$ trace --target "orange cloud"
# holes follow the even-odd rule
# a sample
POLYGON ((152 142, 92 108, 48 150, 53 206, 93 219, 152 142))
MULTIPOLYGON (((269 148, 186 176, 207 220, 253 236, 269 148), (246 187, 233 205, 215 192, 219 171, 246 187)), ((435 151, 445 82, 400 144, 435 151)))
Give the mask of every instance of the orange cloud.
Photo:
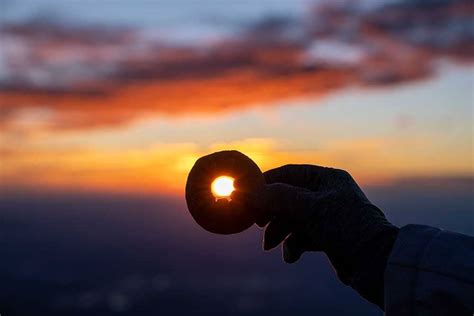
POLYGON ((248 27, 247 31, 217 43, 183 47, 175 47, 156 41, 145 40, 134 29, 117 29, 90 27, 75 27, 43 22, 33 22, 22 25, 8 25, 1 30, 5 45, 6 75, 0 81, 1 124, 4 129, 16 128, 17 112, 26 109, 47 109, 51 111, 50 119, 40 127, 46 129, 81 129, 114 126, 152 115, 186 116, 219 113, 270 103, 277 100, 309 95, 321 95, 352 84, 365 85, 391 84, 428 77, 432 72, 432 62, 438 57, 454 57, 472 60, 474 45, 469 32, 473 11, 471 1, 458 0, 427 5, 403 1, 354 15, 345 5, 331 4, 316 8, 310 17, 311 23, 281 19, 269 19, 248 27), (298 36, 290 36, 290 30, 297 30, 298 36), (353 23, 358 26, 349 29, 353 23))
MULTIPOLYGON (((9 92, 0 94, 2 104, 8 109, 8 104, 15 104, 14 109, 29 108, 33 104, 40 104, 54 112, 49 128, 75 128, 114 125, 130 121, 135 118, 152 114, 171 115, 208 114, 228 111, 258 105, 266 104, 275 101, 307 94, 317 95, 325 93, 329 90, 347 84, 351 79, 351 74, 340 71, 321 71, 313 73, 299 73, 291 75, 278 77, 259 78, 259 74, 250 69, 240 70, 214 78, 193 79, 174 81, 155 81, 135 83, 110 91, 104 95, 98 96, 82 96, 66 94, 62 95, 9 92)), ((7 123, 14 123, 12 116, 8 117, 7 123)))

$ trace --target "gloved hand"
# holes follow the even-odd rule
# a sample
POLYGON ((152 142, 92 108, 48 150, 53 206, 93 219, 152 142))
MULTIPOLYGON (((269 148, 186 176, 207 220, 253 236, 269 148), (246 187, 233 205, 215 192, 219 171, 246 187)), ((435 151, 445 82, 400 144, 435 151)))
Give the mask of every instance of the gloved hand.
POLYGON ((310 165, 288 165, 264 172, 266 184, 264 211, 256 222, 260 227, 266 226, 264 237, 264 250, 270 250, 283 242, 283 259, 289 263, 296 262, 305 251, 321 251, 325 252, 335 269, 340 280, 355 289, 365 298, 383 308, 384 284, 384 273, 387 261, 399 229, 387 221, 382 211, 370 202, 347 171, 310 165))

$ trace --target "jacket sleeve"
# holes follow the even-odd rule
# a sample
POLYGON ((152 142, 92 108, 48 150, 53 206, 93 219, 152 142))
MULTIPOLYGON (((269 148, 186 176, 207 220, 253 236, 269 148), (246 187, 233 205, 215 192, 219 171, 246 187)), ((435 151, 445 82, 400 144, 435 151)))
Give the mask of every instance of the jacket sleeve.
POLYGON ((416 225, 408 225, 401 229, 389 258, 385 272, 385 311, 387 316, 462 315, 474 316, 474 237, 426 226, 416 225))

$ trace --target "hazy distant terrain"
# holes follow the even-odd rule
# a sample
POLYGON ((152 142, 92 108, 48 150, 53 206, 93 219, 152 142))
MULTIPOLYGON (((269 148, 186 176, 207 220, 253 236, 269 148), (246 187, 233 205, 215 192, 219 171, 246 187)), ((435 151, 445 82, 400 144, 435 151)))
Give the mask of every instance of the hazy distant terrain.
MULTIPOLYGON (((57 195, 48 197, 16 195, 2 196, 0 204, 0 252, 0 313, 7 315, 177 315, 188 313, 198 315, 262 315, 270 312, 275 315, 381 315, 376 308, 360 299, 352 290, 338 283, 324 256, 320 254, 306 254, 298 264, 288 265, 282 262, 279 251, 266 253, 261 250, 261 234, 257 228, 232 236, 221 236, 208 233, 194 223, 185 208, 184 201, 166 198, 104 196, 79 194, 65 196, 57 195)), ((389 218, 399 225, 414 222, 431 224, 466 233, 474 234, 472 178, 458 179, 430 179, 406 181, 390 186, 366 188, 369 197, 385 210, 389 218)))

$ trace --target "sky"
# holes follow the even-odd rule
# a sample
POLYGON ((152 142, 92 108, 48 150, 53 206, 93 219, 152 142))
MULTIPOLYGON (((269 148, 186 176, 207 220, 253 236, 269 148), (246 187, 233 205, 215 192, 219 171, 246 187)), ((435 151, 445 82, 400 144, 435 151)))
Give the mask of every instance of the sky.
POLYGON ((473 3, 469 0, 362 0, 358 1, 264 0, 156 0, 0 0, 0 251, 0 314, 5 315, 244 315, 382 315, 381 311, 339 281, 323 253, 307 253, 294 265, 284 264, 280 251, 262 252, 262 230, 255 225, 242 233, 226 236, 209 233, 196 224, 186 207, 183 191, 189 170, 198 157, 223 149, 237 149, 252 157, 263 171, 282 165, 308 163, 345 169, 353 175, 372 203, 378 206, 393 225, 423 224, 472 235, 474 231, 473 158, 474 48, 473 3))
POLYGON ((422 2, 384 1, 313 2, 307 1, 234 1, 229 5, 213 0, 195 4, 185 1, 131 2, 35 1, 2 1, 4 9, 1 32, 3 45, 0 53, 1 157, 1 185, 4 190, 134 192, 182 195, 187 174, 197 158, 216 150, 237 149, 253 158, 263 171, 286 163, 307 163, 347 169, 361 184, 386 184, 401 178, 472 177, 473 107, 472 25, 467 1, 439 1, 430 6, 422 2))

